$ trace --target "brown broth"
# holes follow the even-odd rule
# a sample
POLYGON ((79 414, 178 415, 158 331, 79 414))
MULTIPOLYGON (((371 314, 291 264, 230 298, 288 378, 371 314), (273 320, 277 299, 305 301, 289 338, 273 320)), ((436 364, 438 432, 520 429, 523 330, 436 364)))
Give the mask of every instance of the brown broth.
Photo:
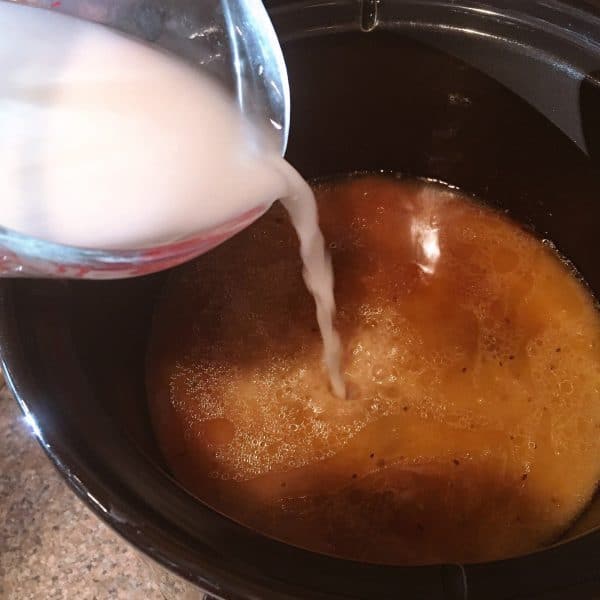
POLYGON ((149 401, 157 438, 174 475, 200 499, 245 525, 282 540, 320 552, 372 562, 400 564, 490 560, 531 551, 559 536, 591 499, 600 476, 600 317, 590 293, 553 250, 505 217, 453 191, 437 185, 382 176, 358 176, 316 184, 322 229, 330 246, 336 278, 337 322, 345 350, 344 367, 349 396, 344 402, 331 395, 321 362, 321 344, 312 301, 302 279, 297 240, 283 209, 277 205, 250 228, 208 254, 172 273, 156 309, 148 360, 149 401))

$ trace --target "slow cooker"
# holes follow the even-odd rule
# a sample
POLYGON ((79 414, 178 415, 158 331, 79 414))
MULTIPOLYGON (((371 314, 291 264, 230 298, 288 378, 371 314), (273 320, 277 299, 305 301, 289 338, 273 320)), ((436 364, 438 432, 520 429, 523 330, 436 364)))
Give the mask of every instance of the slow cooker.
MULTIPOLYGON (((600 2, 424 0, 273 0, 268 7, 284 48, 292 90, 292 123, 287 159, 307 178, 359 171, 395 172, 445 181, 507 212, 541 238, 551 240, 574 264, 592 290, 600 294, 600 254, 596 247, 600 213, 600 2)), ((218 599, 390 599, 401 598, 462 600, 600 598, 600 497, 595 501, 567 534, 553 545, 530 554, 489 563, 398 567, 351 562, 313 553, 273 540, 239 525, 194 498, 172 478, 159 453, 148 418, 144 384, 144 359, 154 301, 166 274, 122 281, 98 282, 11 279, 0 281, 0 348, 7 379, 46 452, 73 489, 96 514, 147 556, 218 599)))

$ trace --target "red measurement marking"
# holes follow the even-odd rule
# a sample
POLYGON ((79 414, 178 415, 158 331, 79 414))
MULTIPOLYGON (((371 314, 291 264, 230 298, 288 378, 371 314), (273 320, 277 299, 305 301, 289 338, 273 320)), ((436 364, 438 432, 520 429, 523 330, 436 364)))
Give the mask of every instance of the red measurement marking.
POLYGON ((82 278, 86 277, 91 270, 91 268, 81 266, 77 268, 74 274, 74 277, 78 278, 82 278))
POLYGON ((61 6, 61 2, 60 1, 56 1, 51 3, 51 8, 59 8, 61 6))

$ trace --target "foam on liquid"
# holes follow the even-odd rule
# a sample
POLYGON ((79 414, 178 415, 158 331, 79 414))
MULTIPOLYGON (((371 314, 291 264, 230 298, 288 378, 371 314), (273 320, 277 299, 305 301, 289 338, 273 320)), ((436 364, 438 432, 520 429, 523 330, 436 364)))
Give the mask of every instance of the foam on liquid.
POLYGON ((300 238, 306 281, 315 299, 333 391, 343 397, 344 389, 339 366, 340 343, 332 323, 335 308, 332 271, 319 229, 314 196, 295 170, 269 148, 267 139, 246 122, 224 92, 208 77, 172 57, 101 26, 47 11, 0 2, 0 164, 1 226, 38 238, 72 246, 106 249, 129 249, 151 247, 197 235, 258 207, 264 209, 283 196, 300 238))

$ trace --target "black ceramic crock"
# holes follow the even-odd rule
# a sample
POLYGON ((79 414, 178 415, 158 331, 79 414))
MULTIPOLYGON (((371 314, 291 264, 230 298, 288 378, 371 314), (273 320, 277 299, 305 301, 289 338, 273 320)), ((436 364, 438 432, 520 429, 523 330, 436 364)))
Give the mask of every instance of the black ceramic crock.
MULTIPOLYGON (((270 11, 283 42, 292 87, 292 120, 288 159, 307 177, 359 171, 391 171, 440 179, 501 208, 556 245, 572 261, 594 292, 600 293, 600 259, 596 244, 600 228, 600 10, 597 2, 503 1, 498 2, 313 0, 308 2, 272 2, 270 11)), ((550 548, 502 561, 470 565, 440 565, 409 568, 369 565, 321 556, 272 540, 236 524, 193 498, 168 474, 155 445, 145 404, 144 357, 153 303, 165 275, 118 282, 77 282, 5 279, 0 285, 0 348, 8 380, 44 448, 76 493, 103 519, 141 551, 219 598, 419 599, 600 598, 600 510, 593 504, 571 533, 550 548)))

